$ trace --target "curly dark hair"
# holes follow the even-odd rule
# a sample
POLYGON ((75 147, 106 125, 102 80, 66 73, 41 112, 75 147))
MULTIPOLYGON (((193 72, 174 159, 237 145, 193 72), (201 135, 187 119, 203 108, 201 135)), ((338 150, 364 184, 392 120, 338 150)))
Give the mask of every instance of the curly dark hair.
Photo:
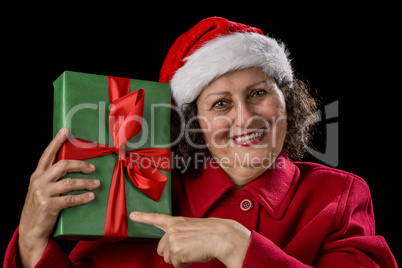
MULTIPOLYGON (((316 122, 315 114, 317 107, 317 100, 310 93, 307 84, 300 79, 294 79, 292 85, 285 85, 280 88, 284 95, 286 105, 287 119, 287 131, 283 147, 290 159, 294 161, 299 160, 303 157, 307 144, 308 146, 315 129, 314 122, 316 122)), ((182 163, 186 163, 187 169, 183 166, 175 167, 183 173, 189 173, 187 172, 197 173, 199 169, 200 159, 195 164, 195 154, 200 153, 207 157, 210 156, 209 151, 205 144, 202 132, 193 130, 201 130, 198 120, 194 120, 197 115, 197 106, 196 101, 183 105, 181 112, 176 111, 172 111, 172 141, 174 141, 172 145, 172 150, 176 156, 178 156, 182 163)))

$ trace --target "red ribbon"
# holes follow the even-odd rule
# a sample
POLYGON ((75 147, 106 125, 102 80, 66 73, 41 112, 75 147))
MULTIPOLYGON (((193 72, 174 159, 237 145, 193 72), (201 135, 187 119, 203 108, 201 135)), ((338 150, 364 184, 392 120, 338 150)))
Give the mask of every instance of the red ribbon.
POLYGON ((103 241, 118 241, 128 237, 128 227, 125 192, 124 177, 124 168, 126 168, 128 176, 135 186, 148 196, 158 202, 165 187, 167 179, 158 169, 170 172, 170 160, 167 164, 163 159, 170 159, 170 149, 164 148, 156 148, 138 149, 127 151, 125 149, 127 142, 141 131, 144 102, 144 91, 141 89, 129 94, 130 84, 130 79, 108 76, 109 99, 111 104, 111 111, 109 117, 109 127, 114 147, 108 146, 77 138, 70 138, 63 145, 58 154, 58 160, 67 159, 83 160, 106 155, 113 153, 117 154, 119 158, 114 169, 107 207, 103 241))

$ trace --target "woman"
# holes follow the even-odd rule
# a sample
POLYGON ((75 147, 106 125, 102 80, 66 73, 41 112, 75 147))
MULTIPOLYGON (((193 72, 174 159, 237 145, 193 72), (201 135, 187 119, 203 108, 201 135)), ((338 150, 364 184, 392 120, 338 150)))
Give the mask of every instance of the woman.
POLYGON ((59 196, 69 191, 81 189, 94 190, 100 186, 97 180, 76 179, 56 181, 67 172, 92 172, 97 168, 83 161, 61 161, 53 165, 54 156, 67 137, 67 129, 63 128, 46 149, 33 175, 21 217, 19 228, 15 233, 6 253, 5 266, 84 267, 89 266, 110 267, 161 267, 173 264, 176 268, 188 265, 212 267, 323 267, 330 266, 353 267, 397 267, 394 258, 383 238, 374 234, 374 219, 369 188, 362 179, 352 174, 312 163, 291 162, 301 156, 310 136, 309 123, 314 113, 315 103, 302 83, 295 78, 285 48, 274 39, 264 36, 259 29, 215 17, 204 20, 178 38, 170 50, 162 67, 160 82, 171 82, 173 98, 180 111, 173 120, 174 151, 181 157, 181 164, 172 179, 174 216, 133 212, 129 218, 134 221, 154 225, 166 232, 158 244, 79 242, 69 256, 65 255, 54 240, 49 238, 61 209, 90 202, 96 197, 90 192, 76 196, 59 196))

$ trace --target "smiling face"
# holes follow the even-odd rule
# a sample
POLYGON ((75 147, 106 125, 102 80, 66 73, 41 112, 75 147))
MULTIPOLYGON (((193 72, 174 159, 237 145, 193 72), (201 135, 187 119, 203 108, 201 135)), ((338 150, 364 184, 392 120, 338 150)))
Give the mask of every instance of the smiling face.
POLYGON ((203 131, 205 141, 211 154, 237 186, 243 186, 263 173, 273 162, 281 151, 286 133, 286 107, 283 95, 273 79, 263 72, 256 68, 249 68, 228 73, 223 75, 212 82, 200 95, 197 100, 198 118, 200 126, 203 131))

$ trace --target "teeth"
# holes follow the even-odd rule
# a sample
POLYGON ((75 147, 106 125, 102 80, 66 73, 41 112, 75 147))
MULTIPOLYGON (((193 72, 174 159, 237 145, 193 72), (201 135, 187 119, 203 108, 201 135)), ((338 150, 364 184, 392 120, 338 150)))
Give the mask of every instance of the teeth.
POLYGON ((249 141, 257 138, 261 136, 264 132, 264 131, 260 130, 262 131, 258 131, 253 133, 249 135, 246 135, 234 138, 234 140, 241 142, 249 141))

